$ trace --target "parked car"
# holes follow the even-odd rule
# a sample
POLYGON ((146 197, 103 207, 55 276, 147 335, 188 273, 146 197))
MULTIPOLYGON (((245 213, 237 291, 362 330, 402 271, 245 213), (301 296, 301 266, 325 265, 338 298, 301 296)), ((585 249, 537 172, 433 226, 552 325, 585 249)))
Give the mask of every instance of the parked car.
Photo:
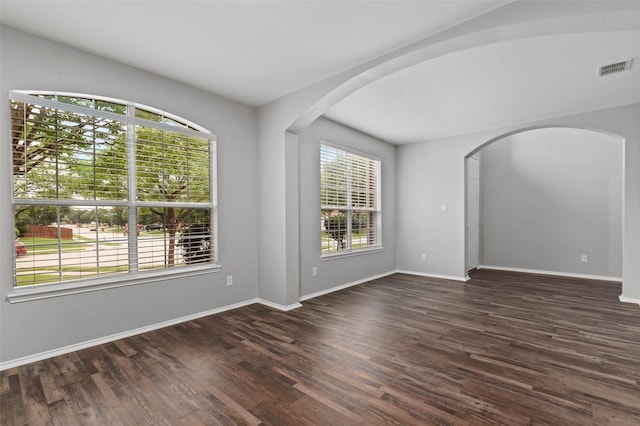
POLYGON ((198 263, 202 263, 210 261, 211 257, 211 251, 210 230, 208 225, 204 224, 191 224, 183 229, 179 242, 183 249, 183 254, 185 262, 189 264, 198 263))
POLYGON ((20 256, 20 255, 24 255, 27 254, 27 250, 25 244, 16 239, 15 242, 15 244, 16 254, 20 256))

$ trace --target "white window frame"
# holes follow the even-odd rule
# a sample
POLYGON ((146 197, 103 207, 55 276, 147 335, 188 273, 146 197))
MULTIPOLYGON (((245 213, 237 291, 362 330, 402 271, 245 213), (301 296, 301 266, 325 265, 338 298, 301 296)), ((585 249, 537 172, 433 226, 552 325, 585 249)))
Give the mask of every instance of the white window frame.
MULTIPOLYGON (((172 278, 199 275, 220 271, 218 246, 217 163, 217 147, 216 136, 201 126, 169 113, 144 105, 123 100, 77 93, 73 93, 13 90, 9 92, 9 100, 28 103, 61 110, 68 112, 115 120, 127 124, 128 129, 127 144, 128 179, 130 194, 136 194, 135 142, 135 136, 131 134, 136 125, 159 129, 209 140, 210 169, 209 203, 179 202, 171 203, 173 207, 210 208, 211 251, 213 255, 210 262, 185 267, 157 269, 140 273, 133 261, 137 256, 137 243, 136 232, 129 232, 129 273, 43 284, 36 284, 19 287, 14 285, 7 298, 10 303, 14 303, 62 296, 67 295, 160 281, 172 278), (91 99, 125 105, 127 109, 126 115, 66 103, 52 99, 44 98, 36 95, 52 95, 91 99), (135 116, 135 108, 159 114, 186 127, 142 119, 135 116)), ((44 205, 59 206, 66 205, 95 207, 110 206, 123 206, 128 208, 129 216, 129 223, 136 223, 136 212, 138 207, 150 206, 153 202, 139 202, 134 195, 129 195, 126 201, 85 200, 75 200, 60 199, 49 202, 45 199, 15 198, 11 190, 12 206, 40 204, 44 205)), ((13 272, 14 281, 16 274, 16 253, 12 238, 13 272)), ((15 218, 12 217, 11 228, 13 233, 15 218)), ((8 144, 9 156, 12 152, 12 144, 8 144)))
MULTIPOLYGON (((376 183, 375 194, 376 204, 374 208, 368 208, 354 207, 352 204, 352 185, 348 181, 347 196, 347 205, 327 205, 322 203, 322 196, 321 198, 320 213, 327 210, 335 210, 344 211, 349 218, 353 212, 372 212, 376 214, 375 236, 376 240, 374 244, 364 247, 355 249, 351 247, 352 235, 352 221, 347 219, 347 247, 342 251, 323 252, 322 245, 322 236, 321 239, 320 256, 321 260, 325 260, 369 253, 375 251, 379 251, 383 249, 382 231, 382 163, 381 159, 370 154, 362 152, 337 144, 323 140, 320 143, 320 173, 322 173, 322 162, 323 164, 322 152, 323 146, 339 151, 351 158, 358 157, 374 162, 376 167, 375 174, 376 183)), ((321 195, 323 182, 321 176, 320 189, 321 195)), ((321 226, 320 235, 326 230, 321 226)))

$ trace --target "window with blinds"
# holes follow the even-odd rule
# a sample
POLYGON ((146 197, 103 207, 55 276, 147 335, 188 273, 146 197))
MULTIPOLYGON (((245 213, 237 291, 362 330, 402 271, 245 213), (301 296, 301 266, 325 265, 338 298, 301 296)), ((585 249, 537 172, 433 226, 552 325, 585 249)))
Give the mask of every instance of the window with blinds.
POLYGON ((380 186, 381 164, 380 160, 333 145, 322 142, 320 146, 321 200, 321 256, 330 256, 381 247, 381 227, 380 186))
POLYGON ((12 199, 16 237, 15 246, 15 286, 39 285, 159 270, 177 272, 193 266, 215 265, 217 258, 216 206, 216 148, 214 135, 187 121, 166 113, 127 102, 96 98, 91 96, 12 91, 10 95, 13 187, 12 199))

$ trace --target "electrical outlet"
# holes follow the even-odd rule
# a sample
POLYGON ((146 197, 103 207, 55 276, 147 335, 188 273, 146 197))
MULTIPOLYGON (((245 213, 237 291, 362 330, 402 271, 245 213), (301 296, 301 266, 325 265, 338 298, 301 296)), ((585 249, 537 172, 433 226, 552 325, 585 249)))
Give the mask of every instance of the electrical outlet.
POLYGON ((318 275, 318 272, 317 267, 312 267, 312 276, 314 277, 318 275))
POLYGON ((586 263, 588 262, 588 256, 586 255, 581 255, 581 262, 586 263))
POLYGON ((426 254, 422 254, 421 256, 421 260, 424 261, 426 261, 426 254))
POLYGON ((231 275, 230 275, 226 277, 226 286, 232 286, 233 284, 233 279, 231 275))

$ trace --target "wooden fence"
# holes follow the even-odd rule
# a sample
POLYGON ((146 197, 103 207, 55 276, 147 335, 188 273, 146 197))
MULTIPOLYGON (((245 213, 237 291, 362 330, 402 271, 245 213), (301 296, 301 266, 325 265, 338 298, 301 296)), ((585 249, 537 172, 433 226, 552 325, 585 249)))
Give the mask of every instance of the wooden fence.
POLYGON ((58 229, 60 232, 60 236, 62 240, 73 240, 73 230, 68 228, 60 228, 48 226, 40 225, 33 225, 29 224, 27 227, 27 231, 24 237, 26 238, 30 237, 39 238, 58 238, 58 229))

